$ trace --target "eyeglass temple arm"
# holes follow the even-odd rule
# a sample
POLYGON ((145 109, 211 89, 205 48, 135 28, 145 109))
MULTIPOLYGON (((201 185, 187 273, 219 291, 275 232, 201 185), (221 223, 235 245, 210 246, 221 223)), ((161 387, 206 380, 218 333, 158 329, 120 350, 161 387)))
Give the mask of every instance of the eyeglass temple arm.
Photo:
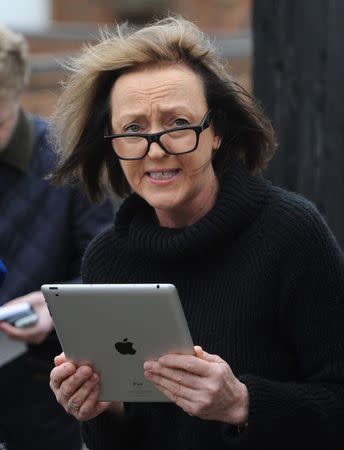
POLYGON ((204 119, 202 125, 201 123, 201 127, 202 131, 207 127, 210 125, 212 119, 211 115, 212 116, 213 109, 211 108, 210 108, 204 119))

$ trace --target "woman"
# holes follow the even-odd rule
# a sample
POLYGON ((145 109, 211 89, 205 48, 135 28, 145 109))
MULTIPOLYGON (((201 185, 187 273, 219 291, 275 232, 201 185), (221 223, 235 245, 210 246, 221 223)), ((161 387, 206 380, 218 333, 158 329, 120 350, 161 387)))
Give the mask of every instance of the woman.
POLYGON ((99 199, 107 186, 125 199, 117 214, 115 226, 97 237, 85 253, 82 276, 85 283, 173 283, 177 287, 196 347, 194 356, 165 355, 158 360, 145 362, 145 376, 173 402, 163 404, 98 402, 99 376, 88 366, 77 367, 60 355, 51 374, 51 386, 59 402, 82 423, 83 434, 89 449, 127 448, 157 450, 245 449, 334 448, 343 443, 344 377, 343 327, 344 319, 344 264, 343 255, 327 226, 313 205, 301 197, 272 186, 260 176, 275 148, 273 134, 267 120, 255 105, 245 100, 212 49, 208 39, 191 23, 179 18, 169 18, 137 31, 119 29, 116 34, 104 36, 101 42, 85 51, 73 67, 74 72, 61 98, 53 121, 62 163, 53 178, 58 182, 73 178, 80 178, 93 201, 99 199))

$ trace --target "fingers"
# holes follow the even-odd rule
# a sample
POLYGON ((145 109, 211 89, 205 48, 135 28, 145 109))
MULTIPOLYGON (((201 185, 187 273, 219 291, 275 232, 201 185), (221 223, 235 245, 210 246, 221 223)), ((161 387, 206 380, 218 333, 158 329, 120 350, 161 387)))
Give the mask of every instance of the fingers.
MULTIPOLYGON (((164 395, 190 415, 210 420, 228 421, 228 405, 232 406, 238 403, 241 408, 241 403, 237 401, 236 387, 238 381, 235 377, 230 367, 221 357, 205 352, 200 346, 194 346, 194 355, 169 354, 160 357, 158 361, 147 361, 144 365, 145 375, 164 395)), ((237 408, 233 409, 232 416, 238 417, 237 408)), ((247 411, 245 410, 241 416, 247 417, 247 411)))
POLYGON ((210 354, 206 352, 199 346, 194 346, 195 355, 168 354, 160 357, 158 361, 147 361, 144 366, 145 370, 150 371, 158 371, 163 375, 174 380, 179 381, 174 376, 185 376, 184 384, 193 387, 194 379, 189 380, 184 372, 203 377, 208 377, 213 369, 212 365, 208 363, 225 363, 219 356, 210 354))
POLYGON ((224 363, 224 359, 223 361, 222 358, 217 355, 210 354, 203 350, 201 356, 205 361, 217 363, 224 363))
POLYGON ((7 334, 9 337, 12 330, 13 326, 4 321, 1 321, 0 324, 0 330, 7 334))
POLYGON ((13 299, 6 303, 6 305, 15 304, 25 302, 31 303, 29 304, 33 305, 38 305, 45 304, 44 294, 40 291, 34 291, 30 293, 23 296, 17 297, 13 299))
POLYGON ((145 376, 152 381, 156 382, 159 378, 166 378, 180 385, 192 388, 200 388, 202 383, 202 378, 180 369, 175 369, 163 366, 159 362, 155 361, 149 361, 144 364, 145 376))
POLYGON ((166 388, 161 386, 157 386, 158 389, 170 400, 185 411, 187 413, 191 416, 195 414, 190 413, 193 410, 194 406, 192 399, 190 400, 182 396, 179 396, 174 393, 170 391, 166 388))
POLYGON ((195 355, 200 358, 202 358, 203 354, 203 350, 202 347, 198 346, 194 346, 195 355))
POLYGON ((145 376, 151 381, 171 400, 178 405, 179 399, 184 399, 191 400, 195 398, 196 390, 191 387, 169 378, 164 377, 152 372, 145 372, 145 376))
POLYGON ((20 297, 18 297, 12 301, 15 302, 21 302, 25 301, 30 303, 31 304, 43 304, 45 303, 45 299, 43 293, 40 291, 32 291, 30 293, 20 297))
POLYGON ((208 362, 219 362, 223 360, 215 355, 210 355, 202 350, 202 357, 195 356, 191 355, 181 355, 171 354, 165 355, 159 358, 158 362, 163 366, 170 368, 177 369, 181 369, 192 374, 205 377, 209 376, 211 370, 212 370, 211 366, 208 362))
POLYGON ((203 350, 201 346, 194 346, 195 355, 199 358, 202 358, 210 362, 220 362, 218 363, 225 362, 217 355, 210 354, 203 350))
POLYGON ((95 382, 89 391, 83 402, 77 411, 73 414, 79 421, 89 420, 94 417, 95 417, 105 410, 110 406, 110 402, 98 402, 99 392, 99 384, 95 381, 95 382))
POLYGON ((61 384, 70 377, 76 372, 76 366, 73 364, 69 362, 65 363, 60 365, 61 366, 56 367, 51 371, 50 378, 50 382, 51 388, 55 391, 60 388, 61 384))
POLYGON ((189 416, 198 415, 202 407, 202 403, 199 398, 201 395, 201 391, 187 387, 168 379, 159 377, 153 374, 152 373, 152 378, 148 378, 153 381, 158 390, 167 397, 170 401, 174 403, 185 411, 189 416))
POLYGON ((63 381, 60 386, 62 394, 65 398, 69 400, 74 394, 86 384, 88 387, 87 382, 91 377, 93 373, 91 367, 85 366, 81 366, 76 369, 74 374, 63 381))
POLYGON ((67 362, 64 353, 62 353, 54 358, 56 367, 51 371, 50 385, 58 401, 68 413, 73 415, 76 419, 82 421, 92 419, 111 406, 111 402, 98 402, 99 392, 99 375, 95 373, 91 367, 85 365, 77 368, 73 363, 67 362))
MULTIPOLYGON (((26 342, 32 344, 39 344, 45 339, 49 332, 53 329, 53 325, 52 320, 46 307, 44 302, 39 308, 34 305, 35 312, 38 316, 38 320, 35 324, 28 327, 17 327, 5 322, 0 322, 0 330, 7 334, 8 337, 13 340, 26 342)), ((24 297, 19 298, 7 303, 8 304, 22 303, 30 298, 39 296, 38 294, 32 293, 24 297)))
POLYGON ((22 328, 18 328, 4 321, 0 323, 0 330, 4 332, 8 337, 14 340, 21 341, 26 341, 26 337, 28 333, 27 329, 22 328))
POLYGON ((62 362, 65 358, 63 353, 56 358, 59 365, 52 370, 51 374, 50 385, 59 403, 64 407, 67 412, 71 414, 79 420, 87 420, 91 417, 95 416, 97 402, 99 390, 99 376, 88 366, 81 366, 77 368, 75 365, 69 362, 62 362))
POLYGON ((67 361, 65 355, 63 351, 61 354, 57 355, 54 359, 54 363, 56 367, 57 367, 67 361))
POLYGON ((20 303, 25 302, 25 296, 20 296, 22 297, 18 297, 9 301, 4 304, 5 306, 6 304, 6 306, 20 303))
MULTIPOLYGON (((91 411, 93 411, 95 404, 97 401, 99 390, 98 386, 99 378, 97 374, 93 373, 89 379, 82 384, 80 386, 69 398, 67 404, 67 412, 76 416, 82 421, 84 417, 88 417, 91 411)), ((62 392, 66 392, 63 386, 62 387, 62 392)))

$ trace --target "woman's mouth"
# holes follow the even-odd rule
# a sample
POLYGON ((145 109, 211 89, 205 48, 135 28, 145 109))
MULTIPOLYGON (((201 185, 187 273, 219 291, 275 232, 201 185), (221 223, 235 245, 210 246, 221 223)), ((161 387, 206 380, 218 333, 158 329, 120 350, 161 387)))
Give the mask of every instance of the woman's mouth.
POLYGON ((178 174, 179 170, 180 169, 176 169, 172 170, 168 170, 156 171, 147 172, 147 174, 152 181, 166 181, 170 180, 176 176, 178 174))

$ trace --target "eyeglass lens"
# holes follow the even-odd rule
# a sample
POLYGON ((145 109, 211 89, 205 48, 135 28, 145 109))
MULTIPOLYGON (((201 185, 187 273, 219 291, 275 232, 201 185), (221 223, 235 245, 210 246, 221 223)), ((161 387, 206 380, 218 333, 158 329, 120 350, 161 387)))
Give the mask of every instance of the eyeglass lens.
MULTIPOLYGON (((195 130, 185 129, 187 130, 179 130, 168 132, 160 136, 160 143, 166 148, 169 153, 176 154, 187 152, 193 150, 197 143, 197 135, 195 130)), ((138 136, 126 136, 124 137, 117 137, 112 139, 112 144, 118 156, 125 158, 139 158, 145 155, 149 144, 145 138, 138 136)))

